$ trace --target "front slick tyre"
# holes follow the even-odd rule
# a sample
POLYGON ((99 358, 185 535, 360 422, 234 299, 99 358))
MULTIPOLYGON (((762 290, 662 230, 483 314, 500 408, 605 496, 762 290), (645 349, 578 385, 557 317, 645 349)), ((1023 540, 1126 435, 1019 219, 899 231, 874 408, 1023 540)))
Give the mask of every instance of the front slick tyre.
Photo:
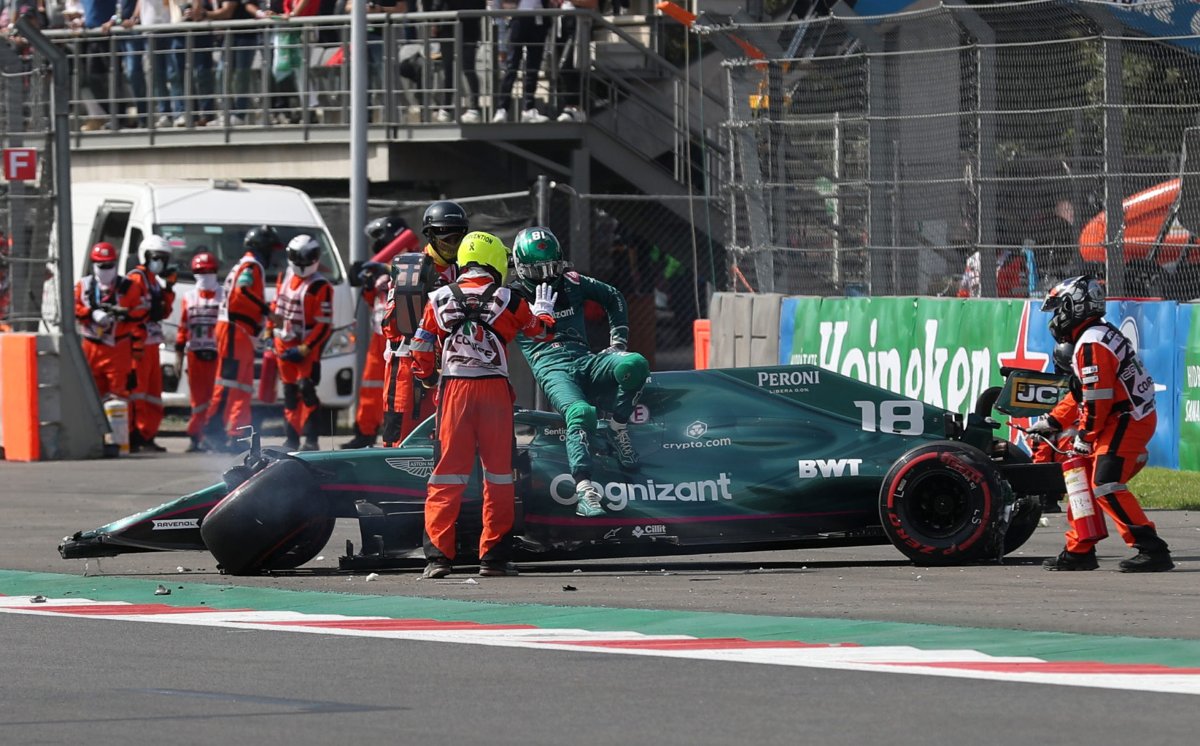
POLYGON ((1007 489, 985 453, 961 442, 942 441, 925 444, 912 449, 898 459, 883 479, 880 496, 880 516, 885 532, 893 544, 916 564, 930 566, 958 565, 998 557, 1002 547, 1007 489))
POLYGON ((225 571, 233 575, 252 575, 267 571, 293 569, 316 557, 332 535, 336 520, 330 515, 328 501, 303 463, 293 458, 274 462, 237 486, 205 516, 199 529, 206 546, 225 571))

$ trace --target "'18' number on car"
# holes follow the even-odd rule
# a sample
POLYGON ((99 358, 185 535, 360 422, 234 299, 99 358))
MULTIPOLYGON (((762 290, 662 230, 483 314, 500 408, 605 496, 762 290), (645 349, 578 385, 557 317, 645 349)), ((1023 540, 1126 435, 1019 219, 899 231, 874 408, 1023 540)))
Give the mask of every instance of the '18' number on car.
POLYGON ((877 414, 875 401, 862 400, 853 402, 862 412, 862 430, 866 432, 877 432, 904 435, 921 435, 923 431, 923 405, 918 402, 908 401, 884 401, 879 403, 877 414))

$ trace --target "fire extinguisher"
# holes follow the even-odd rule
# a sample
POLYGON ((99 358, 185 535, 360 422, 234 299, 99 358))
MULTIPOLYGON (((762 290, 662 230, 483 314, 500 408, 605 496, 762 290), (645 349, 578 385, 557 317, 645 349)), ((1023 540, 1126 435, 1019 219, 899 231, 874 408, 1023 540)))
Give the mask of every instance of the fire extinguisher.
POLYGON ((278 368, 276 355, 273 346, 269 346, 263 353, 257 398, 261 402, 267 404, 274 404, 277 398, 277 380, 278 368))
POLYGON ((1091 457, 1076 454, 1062 463, 1069 504, 1068 509, 1068 518, 1077 537, 1084 541, 1098 541, 1108 536, 1108 530, 1102 513, 1096 501, 1090 482, 1089 475, 1092 465, 1091 457))

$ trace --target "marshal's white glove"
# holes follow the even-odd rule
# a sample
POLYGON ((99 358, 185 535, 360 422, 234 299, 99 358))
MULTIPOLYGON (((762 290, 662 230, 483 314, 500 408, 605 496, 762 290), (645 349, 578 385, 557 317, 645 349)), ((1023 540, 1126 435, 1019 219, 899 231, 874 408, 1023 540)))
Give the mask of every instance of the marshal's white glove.
POLYGON ((113 321, 113 317, 109 312, 102 309, 96 309, 92 311, 91 316, 94 322, 101 327, 106 329, 112 325, 113 321))
POLYGON ((1048 439, 1052 438, 1061 431, 1049 417, 1043 417, 1025 430, 1028 434, 1037 436, 1048 439))
POLYGON ((553 317, 557 294, 549 283, 542 283, 535 289, 535 300, 532 306, 533 313, 540 316, 545 315, 553 317))
POLYGON ((1079 436, 1075 437, 1072 448, 1075 454, 1086 456, 1091 455, 1093 451, 1093 446, 1084 440, 1079 436))

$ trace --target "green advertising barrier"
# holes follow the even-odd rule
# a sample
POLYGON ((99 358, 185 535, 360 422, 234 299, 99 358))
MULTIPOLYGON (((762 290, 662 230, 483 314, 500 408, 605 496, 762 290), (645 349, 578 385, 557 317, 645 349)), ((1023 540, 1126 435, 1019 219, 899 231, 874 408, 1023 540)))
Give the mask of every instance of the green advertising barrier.
POLYGON ((1042 370, 1049 355, 1029 348, 1029 305, 1021 300, 946 299, 909 297, 887 298, 796 298, 784 298, 781 316, 780 363, 813 364, 952 411, 968 412, 984 389, 1002 384, 998 368, 1004 365, 1042 370))
POLYGON ((1180 304, 1177 314, 1177 333, 1182 343, 1182 361, 1183 371, 1181 393, 1182 398, 1179 416, 1179 468, 1187 470, 1200 471, 1200 324, 1195 323, 1195 306, 1191 304, 1180 304))
MULTIPOLYGON (((1047 315, 1023 300, 904 298, 827 298, 793 297, 782 301, 780 327, 780 363, 810 363, 952 411, 969 412, 982 390, 1003 383, 998 373, 1001 366, 1046 370, 1054 343, 1046 327, 1047 315)), ((1155 379, 1159 429, 1150 445, 1149 465, 1200 470, 1200 329, 1193 319, 1192 306, 1165 302, 1109 301, 1105 317, 1136 343, 1139 355, 1155 379)), ((1009 430, 1007 438, 1021 440, 1019 431, 1009 430)))

